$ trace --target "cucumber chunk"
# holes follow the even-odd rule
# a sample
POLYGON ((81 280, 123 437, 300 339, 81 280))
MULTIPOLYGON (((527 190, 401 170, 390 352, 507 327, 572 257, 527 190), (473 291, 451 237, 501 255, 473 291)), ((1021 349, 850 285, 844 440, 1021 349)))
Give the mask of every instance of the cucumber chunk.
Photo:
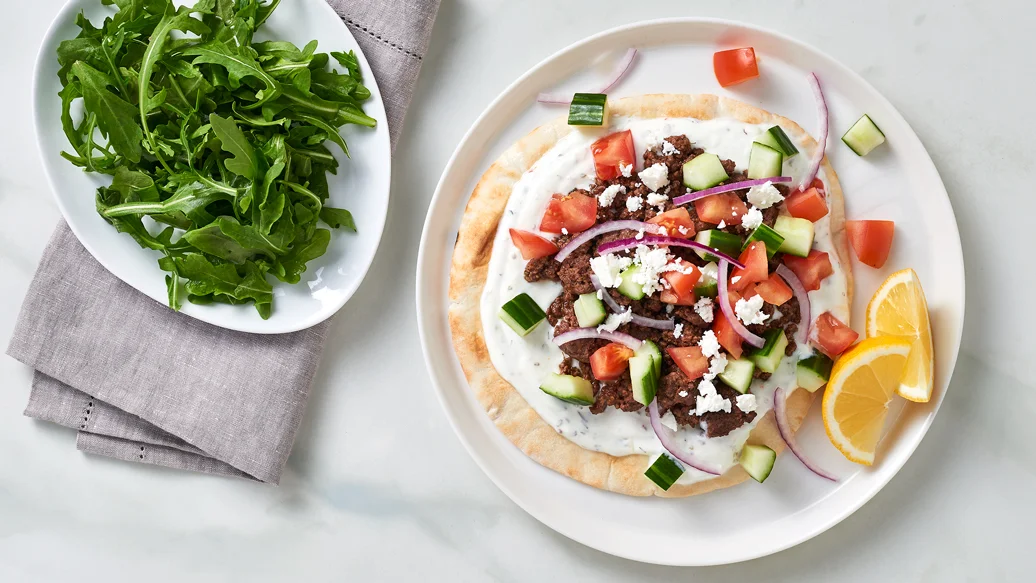
POLYGON ((774 230, 785 238, 779 249, 780 252, 795 256, 804 257, 808 256, 814 240, 815 231, 814 224, 807 219, 781 215, 777 217, 774 226, 774 230))
POLYGON ((765 245, 768 259, 772 258, 783 245, 785 238, 778 232, 764 224, 761 224, 754 230, 745 242, 741 251, 747 248, 753 241, 761 241, 765 245))
POLYGON ((764 482, 771 472, 775 462, 776 454, 774 450, 764 445, 745 445, 743 448, 739 458, 739 463, 753 479, 760 483, 764 482))
POLYGON ((663 452, 645 472, 645 476, 658 486, 665 492, 682 476, 685 471, 682 465, 663 452))
MULTIPOLYGON (((706 245, 726 254, 736 258, 740 253, 742 248, 742 238, 735 234, 726 232, 716 229, 710 229, 699 232, 695 238, 696 242, 706 245)), ((697 254, 707 261, 718 261, 718 257, 705 251, 696 250, 697 254)))
POLYGON ((597 297, 597 293, 581 294, 574 304, 574 310, 580 327, 594 327, 604 322, 607 317, 607 313, 603 301, 597 297))
POLYGON ((729 361, 723 372, 718 375, 719 379, 732 388, 743 394, 747 392, 751 384, 753 377, 755 365, 752 361, 746 358, 729 361))
POLYGON ((865 156, 875 148, 886 141, 885 136, 878 127, 868 115, 864 114, 841 138, 843 142, 859 156, 865 156))
POLYGON ((546 318, 546 314, 527 293, 521 293, 503 305, 498 315, 511 329, 521 336, 526 336, 542 321, 546 318))
POLYGON ((568 125, 579 126, 601 126, 605 125, 608 115, 607 98, 605 94, 583 93, 575 93, 571 102, 568 119, 568 125))
POLYGON ((797 363, 796 371, 797 385, 813 393, 828 382, 833 364, 832 360, 819 352, 797 363))
POLYGON ((715 298, 718 294, 718 283, 717 279, 718 271, 718 265, 714 262, 710 262, 701 268, 701 277, 693 290, 698 298, 705 297, 715 298))
POLYGON ((729 178, 719 157, 710 153, 703 153, 684 163, 683 168, 683 179, 685 186, 695 190, 703 190, 717 185, 729 178))
POLYGON ((660 379, 661 375, 662 353, 659 347, 652 341, 648 340, 644 340, 642 345, 637 351, 638 354, 646 354, 650 356, 652 360, 653 368, 656 379, 660 379))
POLYGON ((782 152, 769 146, 754 141, 751 148, 747 177, 751 180, 781 176, 783 164, 783 156, 782 152))
POLYGON ((546 393, 566 402, 578 405, 592 405, 595 401, 591 382, 581 377, 551 373, 547 378, 543 380, 539 388, 546 393))
POLYGON ((642 284, 634 282, 634 275, 639 274, 641 269, 635 265, 629 267, 620 273, 621 282, 617 289, 623 295, 633 300, 640 300, 645 296, 642 284))
POLYGON ((632 383, 632 391, 634 399, 643 405, 648 406, 655 397, 658 379, 653 356, 648 353, 641 353, 636 355, 629 360, 629 367, 632 383))
POLYGON ((775 125, 771 127, 765 132, 755 139, 755 142, 765 145, 780 152, 786 157, 791 157, 795 155, 799 152, 793 142, 781 128, 775 125))
POLYGON ((751 353, 749 357, 761 371, 768 373, 774 373, 785 354, 788 343, 787 337, 782 329, 771 329, 764 334, 765 343, 762 348, 756 349, 751 353))

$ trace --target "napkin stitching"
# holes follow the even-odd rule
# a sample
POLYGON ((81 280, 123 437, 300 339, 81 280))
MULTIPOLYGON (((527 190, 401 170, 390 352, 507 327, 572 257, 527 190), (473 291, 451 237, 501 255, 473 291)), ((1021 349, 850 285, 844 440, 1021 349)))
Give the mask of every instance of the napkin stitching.
POLYGON ((93 400, 90 400, 85 410, 82 424, 80 426, 81 431, 86 429, 91 412, 94 405, 93 400))
POLYGON ((347 23, 355 27, 360 29, 368 35, 381 42, 408 56, 412 57, 418 61, 422 61, 422 57, 419 55, 399 45, 384 38, 366 27, 347 17, 343 17, 343 20, 347 23))

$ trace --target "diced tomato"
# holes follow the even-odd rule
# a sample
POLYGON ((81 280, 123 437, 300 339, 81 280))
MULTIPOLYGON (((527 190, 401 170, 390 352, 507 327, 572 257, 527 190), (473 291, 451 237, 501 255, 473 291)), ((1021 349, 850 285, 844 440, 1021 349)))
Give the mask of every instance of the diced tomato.
POLYGON ((627 166, 633 165, 636 159, 632 134, 629 129, 611 134, 595 141, 591 146, 597 177, 601 180, 612 180, 621 175, 620 165, 627 166))
POLYGON ((694 203, 699 219, 706 223, 718 224, 722 222, 729 224, 739 224, 742 216, 748 212, 747 205, 732 193, 724 193, 709 196, 701 199, 695 200, 694 203))
POLYGON ((757 283, 752 283, 743 288, 740 292, 744 298, 750 298, 756 295, 759 295, 757 291, 757 283))
POLYGON ((823 196, 816 187, 812 187, 804 191, 796 191, 790 195, 784 200, 789 213, 794 217, 804 219, 815 222, 828 214, 828 209, 827 204, 823 196))
POLYGON ((618 379, 626 369, 628 365, 628 360, 634 356, 634 351, 625 345, 617 343, 611 343, 593 352, 590 358, 591 369, 595 378, 602 381, 610 381, 618 379))
POLYGON ((742 354, 742 339, 733 328, 726 318, 722 311, 716 310, 714 316, 714 323, 713 330, 721 346, 735 359, 740 358, 742 354))
MULTIPOLYGON (((777 306, 782 305, 793 297, 793 292, 783 279, 776 274, 772 274, 764 281, 755 285, 755 292, 767 303, 777 306)), ((751 296, 746 292, 745 293, 746 298, 751 296)))
POLYGON ((874 268, 881 268, 887 260, 890 252, 894 234, 894 222, 883 220, 861 220, 859 221, 846 221, 846 227, 849 240, 858 258, 861 262, 874 268))
POLYGON ((647 222, 662 225, 666 230, 668 236, 678 238, 692 238, 696 233, 695 226, 686 208, 680 207, 665 212, 657 215, 647 222))
POLYGON ((826 189, 822 181, 819 177, 815 177, 811 183, 811 187, 817 189, 820 195, 826 199, 826 189))
POLYGON ((664 303, 673 305, 688 306, 693 306, 697 300, 696 296, 693 291, 691 293, 684 295, 680 295, 673 291, 665 289, 659 292, 659 300, 664 303))
POLYGON ((742 48, 719 51, 714 54, 714 70, 717 80, 722 87, 727 87, 759 76, 757 63, 753 47, 742 48))
POLYGON ((586 230, 596 223, 597 205, 596 199, 578 192, 566 195, 555 194, 550 201, 541 221, 540 230, 551 233, 562 233, 562 228, 573 234, 586 230))
POLYGON ((828 356, 833 359, 850 347, 858 339, 859 334, 839 320, 829 312, 825 312, 816 319, 811 330, 810 339, 815 346, 828 356))
POLYGON ((674 271, 664 273, 663 276, 670 285, 670 289, 663 289, 658 296, 661 302, 669 304, 689 306, 694 305, 697 299, 694 292, 694 288, 701 276, 700 270, 695 266, 691 266, 691 273, 685 273, 674 271))
POLYGON ((767 251, 764 243, 760 241, 754 241, 742 253, 739 260, 745 265, 745 269, 735 268, 731 276, 730 289, 738 291, 744 290, 750 284, 765 281, 768 276, 768 262, 767 251))
POLYGON ((523 258, 527 260, 548 256, 556 253, 559 249, 557 245, 551 241, 534 233, 526 231, 510 228, 509 231, 513 244, 518 248, 523 258))
POLYGON ((809 255, 805 258, 788 255, 784 255, 784 262, 800 280, 804 288, 808 291, 818 290, 823 279, 833 274, 833 268, 828 254, 814 249, 810 251, 809 255))
POLYGON ((696 380, 704 375, 709 369, 709 361, 702 353, 701 347, 696 346, 689 347, 671 347, 667 349, 668 354, 686 377, 691 381, 696 380))

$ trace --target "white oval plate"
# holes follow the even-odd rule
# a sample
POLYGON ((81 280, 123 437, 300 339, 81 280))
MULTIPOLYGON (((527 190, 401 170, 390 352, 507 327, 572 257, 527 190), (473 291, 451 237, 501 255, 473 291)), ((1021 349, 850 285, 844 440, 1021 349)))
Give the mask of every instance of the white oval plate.
MULTIPOLYGON (((373 130, 356 126, 344 126, 341 133, 349 145, 351 158, 346 158, 336 145, 328 145, 340 162, 337 175, 329 175, 330 205, 351 210, 358 228, 357 234, 335 229, 326 254, 310 263, 299 284, 291 285, 275 282, 273 314, 264 321, 251 305, 195 305, 185 301, 181 311, 202 321, 233 330, 269 334, 290 332, 308 328, 330 317, 342 307, 360 285, 378 248, 387 214, 391 172, 389 135, 386 115, 377 83, 366 59, 349 30, 325 0, 296 0, 282 3, 256 36, 257 40, 288 40, 301 47, 316 38, 319 52, 354 50, 358 55, 365 83, 372 95, 363 107, 379 123, 373 130)), ((85 172, 61 158, 60 151, 71 149, 61 129, 57 50, 60 41, 76 37, 79 29, 74 24, 74 15, 80 11, 96 23, 115 10, 101 5, 100 0, 72 0, 58 13, 43 42, 36 62, 33 101, 37 140, 43 162, 59 208, 78 239, 104 267, 131 286, 164 305, 168 299, 163 275, 156 263, 161 253, 139 247, 131 237, 118 232, 96 212, 94 194, 98 186, 110 184, 110 177, 85 172)))
POLYGON ((859 76, 812 47, 773 32, 735 22, 700 19, 674 19, 633 24, 595 35, 548 58, 510 86, 480 117, 462 141, 443 174, 427 216, 418 263, 417 302, 424 353, 443 407, 466 448, 492 480, 515 502, 546 525, 575 540, 605 552, 639 561, 675 565, 707 565, 737 562, 773 553, 807 540, 841 521, 877 493, 905 463, 931 424, 945 393, 959 349, 964 309, 963 260, 956 222, 943 184, 921 142, 891 104, 859 76), (642 49, 630 75, 612 92, 617 96, 664 92, 725 94, 799 121, 806 129, 815 130, 816 110, 806 78, 808 71, 818 72, 831 107, 832 135, 826 151, 842 181, 849 217, 892 219, 898 224, 893 254, 880 272, 855 262, 856 288, 853 316, 856 330, 861 329, 866 301, 887 274, 903 267, 915 267, 925 288, 933 320, 937 365, 935 397, 929 404, 896 404, 873 468, 848 463, 827 441, 816 405, 798 435, 805 450, 842 479, 834 485, 811 474, 790 454, 782 455, 765 485, 749 482, 714 493, 678 500, 633 498, 596 490, 537 465, 501 435, 473 397, 453 353, 446 315, 448 267, 460 214, 479 176, 499 153, 527 132, 565 110, 535 104, 538 91, 598 86, 604 71, 631 45, 642 49), (715 49, 754 45, 760 60, 760 78, 726 90, 717 86, 710 61, 715 49), (863 159, 856 156, 837 139, 864 112, 869 113, 886 134, 888 142, 863 159), (603 53, 611 57, 595 71, 582 70, 603 53))

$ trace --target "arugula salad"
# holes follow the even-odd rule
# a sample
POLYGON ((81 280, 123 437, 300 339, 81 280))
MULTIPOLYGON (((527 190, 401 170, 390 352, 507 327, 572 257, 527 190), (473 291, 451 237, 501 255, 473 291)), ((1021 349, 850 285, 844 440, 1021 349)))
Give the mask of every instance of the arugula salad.
POLYGON ((96 190, 96 209, 110 225, 134 238, 143 247, 163 253, 157 264, 166 274, 169 306, 178 310, 185 299, 193 303, 253 304, 262 318, 269 318, 273 308, 272 279, 297 284, 308 262, 326 253, 332 229, 356 230, 350 211, 329 206, 327 173, 337 173, 338 162, 326 144, 333 141, 348 157, 348 147, 337 128, 350 123, 373 128, 377 122, 363 112, 362 103, 369 98, 354 52, 318 53, 316 40, 301 48, 284 41, 255 42, 253 37, 281 0, 200 0, 192 6, 175 7, 171 0, 100 0, 118 10, 97 27, 80 13, 75 20, 82 32, 58 46, 62 128, 72 147, 61 156, 87 171, 112 175, 111 185, 96 190))

